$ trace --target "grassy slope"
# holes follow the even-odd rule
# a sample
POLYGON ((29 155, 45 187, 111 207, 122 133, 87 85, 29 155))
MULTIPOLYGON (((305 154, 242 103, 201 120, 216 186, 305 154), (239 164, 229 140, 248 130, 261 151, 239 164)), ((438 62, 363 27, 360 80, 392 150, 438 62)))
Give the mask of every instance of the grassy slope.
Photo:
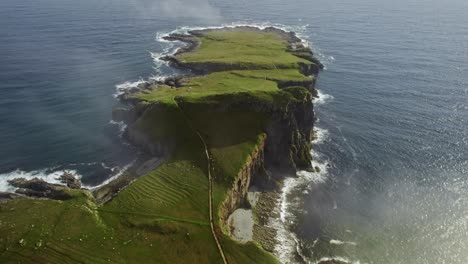
MULTIPOLYGON (((218 208, 238 173, 262 137, 269 120, 268 115, 245 110, 231 111, 219 111, 220 105, 246 101, 281 106, 287 104, 290 100, 301 99, 309 92, 298 86, 279 91, 277 83, 281 81, 307 81, 312 79, 299 73, 298 63, 310 63, 287 52, 287 43, 275 34, 235 30, 231 31, 212 31, 200 38, 202 45, 193 52, 181 55, 178 59, 192 63, 212 62, 238 64, 240 70, 220 72, 194 78, 179 88, 161 86, 146 94, 140 94, 139 98, 146 103, 159 102, 160 107, 147 111, 135 124, 155 142, 175 138, 178 143, 175 154, 165 164, 139 179, 117 195, 110 203, 98 206, 86 191, 77 191, 74 199, 62 202, 58 201, 22 199, 0 204, 0 263, 32 262, 69 263, 78 262, 91 263, 118 262, 145 263, 220 263, 221 259, 210 230, 208 216, 208 181, 203 147, 196 136, 195 130, 199 131, 208 144, 215 168, 214 205, 218 208)), ((276 263, 274 257, 262 250, 255 243, 239 244, 223 235, 222 240, 223 247, 230 263, 276 263)))

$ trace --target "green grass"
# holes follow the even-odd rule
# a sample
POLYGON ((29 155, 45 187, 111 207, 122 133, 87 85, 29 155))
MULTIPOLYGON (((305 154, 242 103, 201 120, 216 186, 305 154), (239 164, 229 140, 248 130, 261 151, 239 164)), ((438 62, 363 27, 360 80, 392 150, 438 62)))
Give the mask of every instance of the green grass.
POLYGON ((195 164, 189 160, 171 160, 134 183, 119 193, 117 197, 103 207, 103 210, 140 214, 154 214, 167 216, 206 223, 208 218, 208 180, 205 173, 195 164))
POLYGON ((259 246, 253 242, 249 242, 245 244, 241 244, 237 242, 233 241, 227 237, 224 237, 223 242, 222 240, 223 247, 226 253, 227 257, 229 263, 274 263, 279 264, 280 262, 272 255, 268 253, 265 253, 259 250, 259 246))
POLYGON ((229 72, 232 74, 244 77, 255 78, 260 79, 271 80, 276 82, 281 81, 311 81, 313 77, 305 76, 296 69, 275 69, 273 70, 236 70, 229 72))
POLYGON ((300 62, 311 64, 309 61, 299 58, 287 51, 288 43, 276 34, 272 33, 258 32, 253 32, 242 30, 237 30, 225 31, 221 30, 219 31, 212 31, 205 33, 200 38, 201 44, 197 50, 193 52, 183 54, 178 58, 185 63, 198 63, 205 62, 238 65, 242 68, 249 68, 249 66, 266 69, 285 68, 298 68, 297 63, 300 62))
MULTIPOLYGON (((305 87, 297 86, 279 88, 280 84, 291 82, 300 83, 312 82, 312 78, 300 74, 299 63, 312 64, 294 55, 288 48, 288 44, 276 34, 236 30, 227 31, 220 30, 206 32, 200 38, 201 44, 195 51, 178 56, 185 63, 216 63, 233 65, 232 70, 217 72, 192 78, 178 88, 161 85, 151 91, 137 95, 145 112, 132 126, 134 130, 146 136, 151 143, 162 143, 173 146, 173 154, 164 164, 138 179, 116 195, 109 203, 98 206, 87 191, 73 191, 73 199, 61 201, 22 198, 0 204, 0 263, 222 263, 209 226, 207 162, 203 146, 196 133, 200 133, 208 145, 212 158, 214 184, 213 189, 214 211, 219 222, 220 207, 240 172, 264 138, 266 128, 269 124, 271 111, 285 108, 291 101, 302 101, 311 95, 305 87)), ((254 243, 240 244, 223 235, 221 240, 229 263, 277 263, 276 259, 254 243)))
POLYGON ((274 82, 269 80, 239 76, 230 72, 216 72, 205 76, 192 78, 189 82, 184 84, 182 87, 174 88, 164 85, 159 86, 148 93, 143 93, 139 94, 138 98, 144 101, 152 102, 156 101, 168 104, 174 104, 173 98, 179 96, 194 98, 203 98, 207 96, 221 94, 242 92, 263 91, 278 91, 277 84, 274 82))

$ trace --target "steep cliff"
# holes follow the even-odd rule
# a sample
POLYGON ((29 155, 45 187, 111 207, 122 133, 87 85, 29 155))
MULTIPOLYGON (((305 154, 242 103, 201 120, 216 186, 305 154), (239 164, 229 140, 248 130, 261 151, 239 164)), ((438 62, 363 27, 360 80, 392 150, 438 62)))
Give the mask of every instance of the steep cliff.
MULTIPOLYGON (((225 232, 230 233, 226 230, 227 226, 227 221, 230 215, 237 209, 246 203, 246 199, 249 188, 255 177, 262 175, 266 177, 264 170, 264 152, 266 136, 260 136, 259 143, 248 157, 243 166, 236 176, 230 189, 228 189, 225 199, 219 208, 220 222, 225 232)), ((266 180, 261 178, 257 180, 266 180)))

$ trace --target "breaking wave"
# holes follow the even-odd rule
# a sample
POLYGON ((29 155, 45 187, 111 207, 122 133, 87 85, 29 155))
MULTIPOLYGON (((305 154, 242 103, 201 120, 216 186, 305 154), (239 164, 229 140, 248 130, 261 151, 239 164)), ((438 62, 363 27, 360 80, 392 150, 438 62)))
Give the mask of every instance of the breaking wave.
POLYGON ((140 78, 139 80, 135 81, 127 81, 123 83, 119 84, 118 83, 115 87, 116 89, 116 93, 114 93, 114 97, 118 98, 117 97, 125 93, 125 91, 138 87, 138 85, 145 83, 146 81, 140 78))
POLYGON ((329 242, 330 244, 335 245, 345 245, 356 246, 357 244, 356 242, 348 241, 344 241, 333 239, 332 238, 329 242))
POLYGON ((88 189, 92 190, 102 186, 121 176, 129 168, 135 164, 136 159, 122 167, 111 167, 103 162, 73 163, 42 169, 27 171, 20 169, 0 174, 0 192, 15 192, 18 188, 14 187, 7 182, 10 180, 21 178, 29 180, 36 178, 43 180, 49 183, 63 185, 58 178, 66 172, 73 174, 77 179, 82 180, 86 177, 86 173, 82 174, 81 171, 90 171, 101 169, 105 169, 111 173, 108 178, 101 183, 97 184, 86 184, 82 182, 82 187, 88 189))
POLYGON ((121 169, 117 173, 100 184, 95 186, 84 186, 84 187, 89 189, 92 190, 96 189, 105 185, 118 178, 124 174, 130 167, 134 165, 137 160, 137 159, 134 160, 126 165, 121 169))
POLYGON ((317 89, 318 94, 318 98, 314 98, 313 101, 315 106, 321 105, 327 103, 335 98, 333 96, 328 94, 324 94, 322 91, 318 90, 317 89))
POLYGON ((119 121, 119 122, 112 120, 111 121, 110 119, 109 124, 117 126, 119 130, 119 136, 122 137, 122 136, 125 131, 127 127, 127 124, 123 121, 119 121))

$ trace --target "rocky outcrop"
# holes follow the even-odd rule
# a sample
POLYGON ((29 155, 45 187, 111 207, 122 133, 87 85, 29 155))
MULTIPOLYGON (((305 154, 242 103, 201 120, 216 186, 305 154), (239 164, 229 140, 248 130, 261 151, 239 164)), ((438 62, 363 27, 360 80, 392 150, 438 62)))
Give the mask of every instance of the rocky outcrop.
POLYGON ((0 202, 3 201, 14 199, 18 197, 20 197, 20 195, 18 194, 6 192, 0 192, 0 202))
POLYGON ((29 180, 22 178, 16 178, 7 182, 11 185, 17 188, 16 193, 32 197, 47 198, 57 200, 65 200, 73 198, 70 193, 68 188, 59 185, 48 183, 43 180, 36 178, 29 180))
POLYGON ((69 172, 66 171, 57 179, 61 181, 61 183, 66 184, 67 187, 71 189, 80 189, 81 187, 81 181, 74 176, 74 175, 69 172))

